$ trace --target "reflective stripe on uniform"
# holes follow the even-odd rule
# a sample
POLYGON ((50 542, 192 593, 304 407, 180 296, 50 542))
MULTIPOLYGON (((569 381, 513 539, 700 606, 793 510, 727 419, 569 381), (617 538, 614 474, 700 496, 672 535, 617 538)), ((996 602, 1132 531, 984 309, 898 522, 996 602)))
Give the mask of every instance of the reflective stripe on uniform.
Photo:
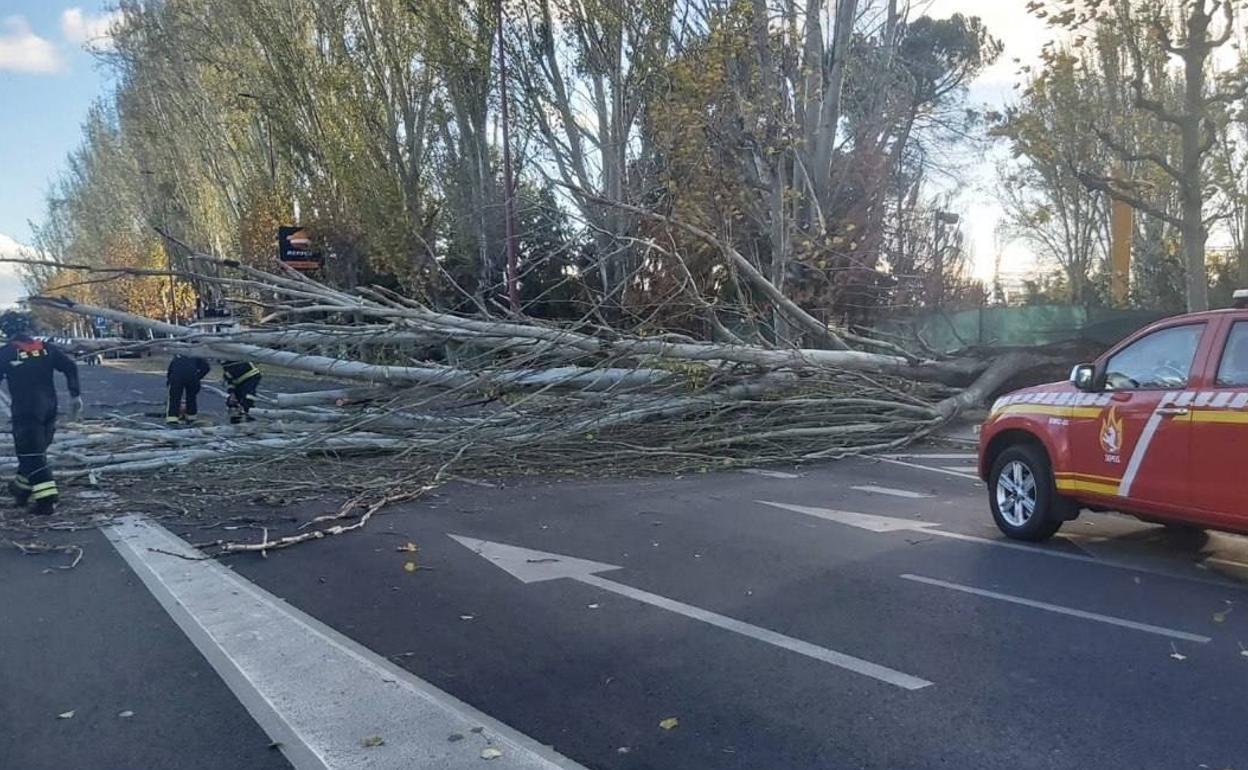
POLYGON ((172 415, 170 415, 165 418, 166 423, 176 423, 180 422, 180 417, 172 415))
POLYGON ((232 385, 236 385, 242 382, 260 374, 260 370, 256 367, 253 366, 251 369, 240 376, 236 379, 230 378, 227 374, 227 378, 232 385))
POLYGON ((36 501, 50 497, 58 496, 58 490, 55 480, 34 485, 31 488, 31 499, 36 501))
POLYGON ((24 491, 31 491, 31 486, 28 480, 24 475, 19 474, 15 476, 14 485, 17 489, 24 491))

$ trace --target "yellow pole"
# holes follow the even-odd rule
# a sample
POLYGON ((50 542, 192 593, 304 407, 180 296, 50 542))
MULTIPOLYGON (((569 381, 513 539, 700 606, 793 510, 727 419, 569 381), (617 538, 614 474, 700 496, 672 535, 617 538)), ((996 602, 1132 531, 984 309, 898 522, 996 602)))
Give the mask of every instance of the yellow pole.
POLYGON ((1110 260, 1111 264, 1111 295, 1113 306, 1122 307, 1127 305, 1129 285, 1132 233, 1132 208, 1122 201, 1114 200, 1111 204, 1110 260))

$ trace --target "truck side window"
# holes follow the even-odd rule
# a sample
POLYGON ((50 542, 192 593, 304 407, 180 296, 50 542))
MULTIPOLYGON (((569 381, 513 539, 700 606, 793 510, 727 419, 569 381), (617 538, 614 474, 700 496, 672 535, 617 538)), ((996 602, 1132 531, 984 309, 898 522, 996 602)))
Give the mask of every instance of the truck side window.
POLYGON ((1176 389, 1185 387, 1189 380, 1191 368, 1205 325, 1201 323, 1171 327, 1154 332, 1132 343, 1112 356, 1106 367, 1106 389, 1113 390, 1156 389, 1176 389))
POLYGON ((1216 381, 1219 386, 1236 387, 1248 387, 1248 322, 1241 322, 1234 323, 1226 342, 1216 381))

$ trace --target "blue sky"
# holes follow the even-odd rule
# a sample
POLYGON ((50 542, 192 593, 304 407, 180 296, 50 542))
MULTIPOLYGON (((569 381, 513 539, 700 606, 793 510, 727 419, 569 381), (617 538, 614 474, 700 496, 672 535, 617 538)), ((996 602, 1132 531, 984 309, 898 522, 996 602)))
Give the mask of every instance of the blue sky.
POLYGON ((0 0, 0 103, 4 117, 0 119, 0 233, 22 242, 30 242, 31 232, 27 222, 41 218, 44 197, 51 181, 64 166, 67 154, 78 144, 81 124, 91 103, 105 91, 108 77, 94 57, 83 48, 97 35, 107 9, 103 2, 59 5, 52 0, 0 0))

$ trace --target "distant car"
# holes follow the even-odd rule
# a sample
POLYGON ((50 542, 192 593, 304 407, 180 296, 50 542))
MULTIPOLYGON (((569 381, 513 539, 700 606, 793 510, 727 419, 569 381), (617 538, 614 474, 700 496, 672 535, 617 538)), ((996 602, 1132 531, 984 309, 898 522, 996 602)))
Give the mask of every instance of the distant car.
POLYGON ((1248 533, 1248 484, 1238 474, 1248 472, 1248 308, 1241 308, 1184 315, 1157 322, 1124 340, 1093 363, 1074 367, 1070 380, 1023 389, 996 400, 979 438, 979 474, 988 484, 990 507, 997 526, 1010 538, 1034 541, 1046 539, 1083 510, 1124 512, 1152 522, 1248 533))
POLYGON ((231 318, 216 318, 192 322, 188 327, 194 332, 200 334, 220 334, 238 331, 240 327, 237 321, 231 318))

